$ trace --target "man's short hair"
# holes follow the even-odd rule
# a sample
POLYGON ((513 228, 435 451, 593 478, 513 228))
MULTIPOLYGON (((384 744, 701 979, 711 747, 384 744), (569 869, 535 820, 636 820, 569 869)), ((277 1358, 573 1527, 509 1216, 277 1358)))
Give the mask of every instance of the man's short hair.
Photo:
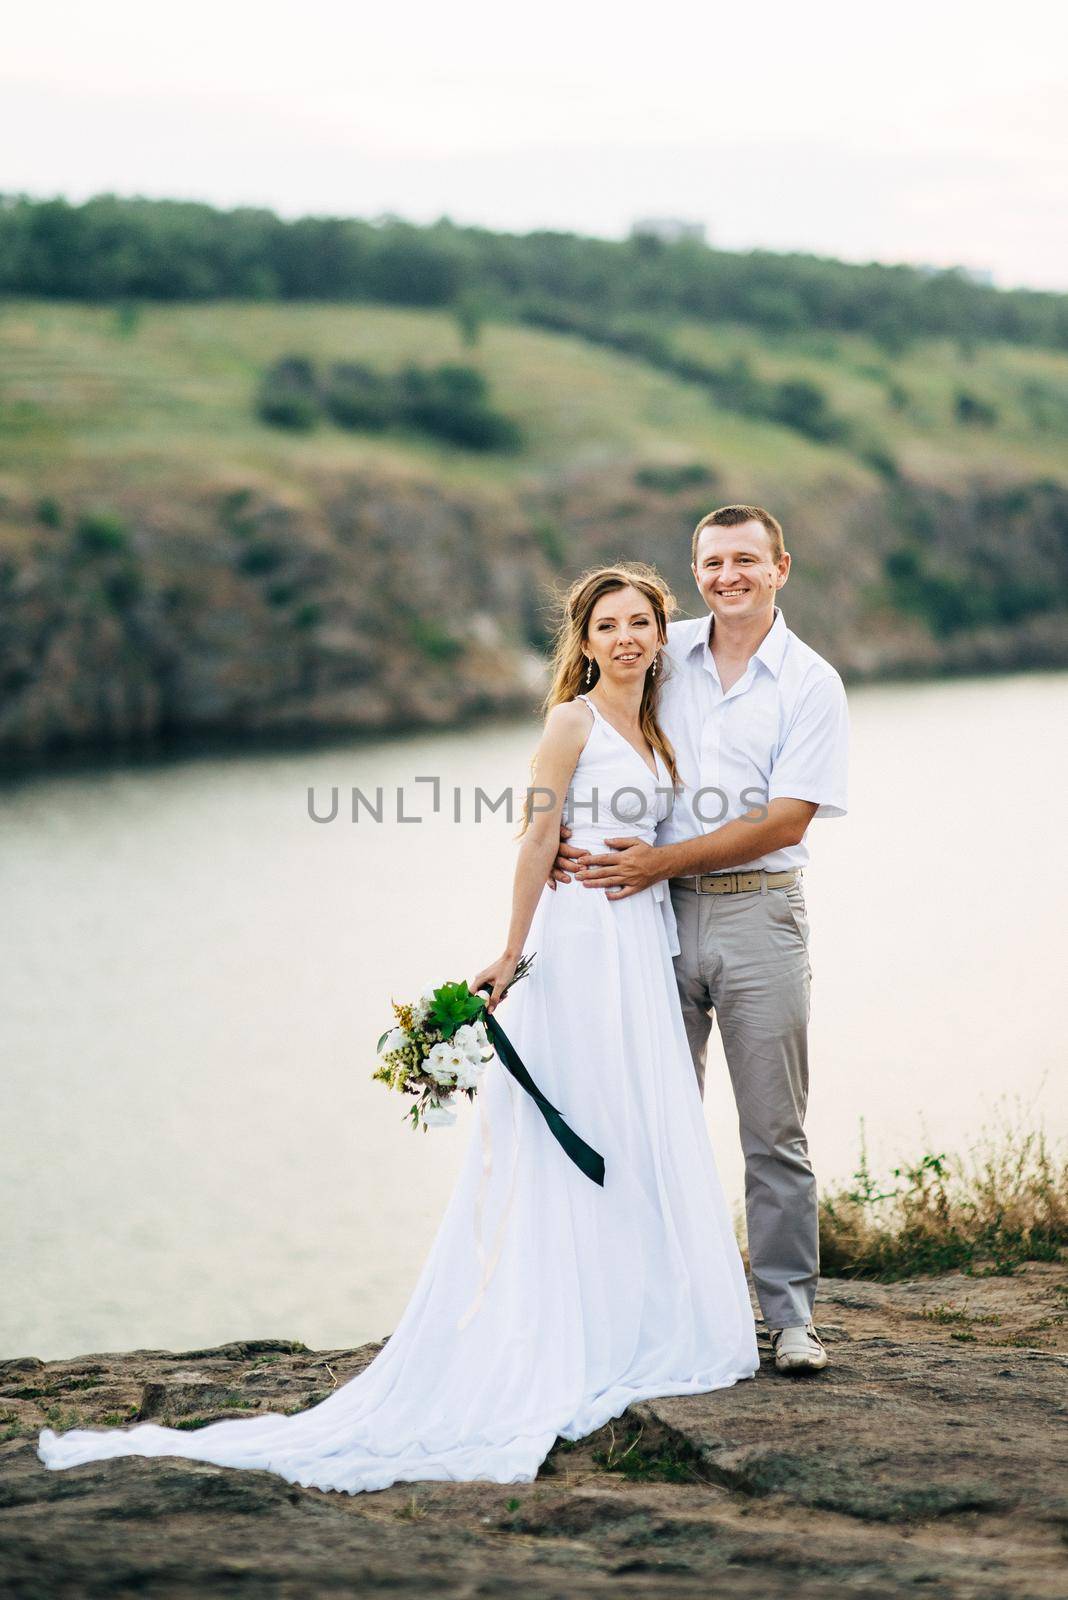
POLYGON ((711 512, 701 519, 694 532, 692 547, 692 562, 696 566, 696 557, 701 534, 708 526, 725 527, 736 527, 751 521, 759 521, 768 532, 771 545, 772 560, 777 563, 784 553, 784 540, 782 527, 776 518, 763 508, 753 505, 727 505, 711 512))

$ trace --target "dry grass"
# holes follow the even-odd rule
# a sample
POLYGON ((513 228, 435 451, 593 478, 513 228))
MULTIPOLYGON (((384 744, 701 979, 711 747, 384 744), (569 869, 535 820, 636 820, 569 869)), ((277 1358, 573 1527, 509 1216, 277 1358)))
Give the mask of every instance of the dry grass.
POLYGON ((827 1192, 820 1201, 821 1269, 830 1276, 894 1279, 958 1270, 977 1275, 1012 1273, 1014 1267, 1027 1260, 1057 1260, 1068 1241, 1068 1155, 1051 1149, 1043 1133, 1009 1131, 977 1148, 966 1160, 928 1153, 916 1164, 895 1168, 886 1183, 874 1179, 864 1150, 852 1187, 827 1192))

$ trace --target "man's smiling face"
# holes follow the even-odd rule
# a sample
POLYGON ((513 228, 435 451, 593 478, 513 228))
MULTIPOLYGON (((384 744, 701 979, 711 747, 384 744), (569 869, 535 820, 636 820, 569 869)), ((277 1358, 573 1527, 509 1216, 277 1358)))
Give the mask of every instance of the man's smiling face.
POLYGON ((752 520, 734 527, 708 526, 702 530, 693 567, 694 576, 703 598, 715 617, 725 619, 752 618, 768 611, 790 570, 790 556, 785 551, 778 563, 773 559, 771 536, 761 521, 752 520))

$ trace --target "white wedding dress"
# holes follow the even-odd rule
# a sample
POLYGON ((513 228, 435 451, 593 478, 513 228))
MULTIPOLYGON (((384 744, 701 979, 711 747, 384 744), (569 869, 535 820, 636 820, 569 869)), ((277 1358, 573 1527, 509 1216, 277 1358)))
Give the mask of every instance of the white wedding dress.
MULTIPOLYGON (((607 1165, 603 1189, 578 1169, 551 1134, 536 1105, 494 1058, 483 1076, 463 1167, 416 1286, 393 1334, 368 1368, 303 1413, 218 1421, 191 1432, 145 1423, 121 1430, 42 1431, 38 1455, 50 1469, 128 1455, 184 1457, 230 1467, 267 1470, 297 1484, 353 1493, 419 1479, 531 1482, 557 1437, 580 1439, 643 1398, 710 1391, 754 1375, 758 1366, 754 1322, 741 1261, 709 1143, 673 975, 674 920, 664 884, 616 902, 574 881, 542 894, 527 943, 535 963, 496 1015, 540 1089, 607 1165)), ((671 789, 659 755, 657 779, 639 753, 591 706, 593 722, 573 780, 575 844, 599 848, 606 836, 638 835, 651 842, 671 789), (645 817, 619 818, 645 804, 645 817), (596 789, 599 816, 588 809, 596 789)))

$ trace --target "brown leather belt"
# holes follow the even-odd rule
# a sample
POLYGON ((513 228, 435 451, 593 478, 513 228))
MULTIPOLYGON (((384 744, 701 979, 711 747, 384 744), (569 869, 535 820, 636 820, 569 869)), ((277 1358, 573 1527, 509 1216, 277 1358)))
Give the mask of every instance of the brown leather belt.
POLYGON ((792 886, 800 880, 800 869, 794 869, 770 873, 763 869, 753 871, 675 877, 670 880, 671 886, 686 889, 701 894, 718 894, 755 892, 792 886))

